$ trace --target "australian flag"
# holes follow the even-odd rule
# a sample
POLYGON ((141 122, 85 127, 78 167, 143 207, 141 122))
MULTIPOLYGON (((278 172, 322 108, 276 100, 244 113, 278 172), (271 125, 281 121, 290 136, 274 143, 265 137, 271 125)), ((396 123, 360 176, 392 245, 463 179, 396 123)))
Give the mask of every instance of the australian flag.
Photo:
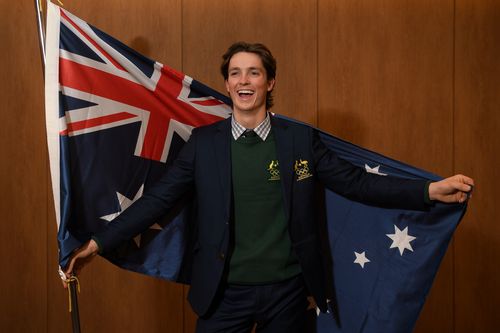
MULTIPOLYGON (((149 59, 63 9, 49 2, 47 23, 46 117, 53 190, 58 225, 59 263, 64 268, 71 253, 141 196, 165 171, 189 136, 194 127, 209 124, 229 116, 231 109, 227 98, 193 79, 162 64, 149 59)), ((171 280, 178 280, 184 246, 184 214, 177 212, 153 225, 147 232, 136 236, 129 244, 106 258, 123 268, 171 280)))
MULTIPOLYGON (((63 9, 48 2, 46 77, 46 122, 54 200, 58 226, 59 264, 64 268, 72 252, 138 199, 168 168, 194 127, 212 123, 230 116, 230 100, 190 77, 142 55, 63 9)), ((332 291, 329 313, 317 315, 316 332, 411 332, 453 232, 464 214, 466 206, 437 204, 426 212, 407 211, 372 207, 350 201, 329 191, 325 191, 327 246, 330 254, 332 291)), ((184 250, 189 240, 189 197, 179 203, 179 208, 105 258, 122 268, 174 281, 188 282, 189 277, 184 271, 184 250)), ((382 177, 389 175, 404 178, 438 180, 436 176, 348 143, 322 132, 322 140, 342 158, 382 177)))

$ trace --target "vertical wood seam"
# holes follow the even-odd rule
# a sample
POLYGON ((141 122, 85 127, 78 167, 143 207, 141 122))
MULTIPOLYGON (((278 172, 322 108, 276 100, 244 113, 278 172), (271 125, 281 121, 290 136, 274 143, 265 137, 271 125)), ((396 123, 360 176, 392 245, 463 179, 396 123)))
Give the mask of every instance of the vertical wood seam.
MULTIPOLYGON (((452 168, 452 173, 455 174, 456 172, 456 164, 455 166, 456 158, 456 151, 455 134, 456 130, 455 126, 456 100, 456 0, 453 0, 453 9, 452 41, 452 121, 452 168)), ((452 239, 452 319, 452 332, 455 333, 456 331, 456 254, 456 250, 455 241, 456 240, 452 239)))
POLYGON ((319 58, 320 58, 319 54, 320 50, 319 43, 320 42, 319 35, 319 1, 321 0, 316 0, 316 14, 315 12, 316 20, 316 34, 315 32, 316 41, 315 39, 316 45, 316 116, 315 118, 316 122, 315 126, 320 129, 320 115, 319 94, 319 58))

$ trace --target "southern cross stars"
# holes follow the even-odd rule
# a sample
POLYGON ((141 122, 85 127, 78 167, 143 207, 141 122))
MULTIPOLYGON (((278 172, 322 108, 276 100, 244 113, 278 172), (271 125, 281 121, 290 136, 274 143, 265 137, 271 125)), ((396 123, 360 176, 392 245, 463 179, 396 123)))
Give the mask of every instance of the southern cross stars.
MULTIPOLYGON (((389 248, 398 248, 401 256, 403 255, 405 249, 413 252, 413 249, 410 243, 417 238, 408 234, 408 226, 401 230, 394 224, 395 234, 385 234, 393 241, 389 248)), ((356 259, 352 262, 359 265, 363 268, 366 263, 371 262, 366 256, 366 251, 359 253, 354 251, 356 259)))
POLYGON ((406 229, 400 230, 395 224, 394 226, 395 230, 395 234, 386 234, 386 236, 390 238, 393 241, 390 247, 391 248, 398 248, 401 256, 402 256, 405 249, 409 250, 413 252, 413 251, 411 244, 409 243, 417 238, 408 234, 408 227, 404 228, 406 229))
POLYGON ((359 264, 363 269, 365 264, 366 263, 371 261, 367 258, 366 259, 365 251, 361 253, 355 252, 354 253, 356 257, 355 261, 354 259, 354 263, 355 263, 359 264))

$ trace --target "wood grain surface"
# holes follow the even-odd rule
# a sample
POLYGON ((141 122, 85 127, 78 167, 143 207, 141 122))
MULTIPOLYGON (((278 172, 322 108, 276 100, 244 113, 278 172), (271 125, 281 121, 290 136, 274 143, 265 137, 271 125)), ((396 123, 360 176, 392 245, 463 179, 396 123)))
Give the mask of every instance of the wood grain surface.
MULTIPOLYGON (((375 0, 371 1, 351 0, 247 0, 155 0, 146 2, 118 0, 66 0, 64 8, 153 59, 178 69, 224 93, 224 86, 219 70, 221 56, 232 41, 264 42, 271 49, 278 62, 274 112, 293 117, 360 145, 441 175, 460 172, 474 176, 477 184, 472 202, 441 267, 414 332, 496 332, 496 314, 500 305, 499 277, 500 229, 495 193, 500 184, 496 171, 500 165, 500 65, 500 4, 494 0, 375 0)), ((0 55, 0 101, 0 157, 0 211, 1 217, 0 332, 42 332, 69 331, 71 327, 67 306, 67 293, 62 289, 57 273, 57 242, 45 136, 43 85, 33 1, 0 1, 0 39, 3 49, 0 55)), ((99 258, 81 274, 80 310, 83 332, 194 332, 196 318, 186 301, 187 287, 124 271, 99 258)))

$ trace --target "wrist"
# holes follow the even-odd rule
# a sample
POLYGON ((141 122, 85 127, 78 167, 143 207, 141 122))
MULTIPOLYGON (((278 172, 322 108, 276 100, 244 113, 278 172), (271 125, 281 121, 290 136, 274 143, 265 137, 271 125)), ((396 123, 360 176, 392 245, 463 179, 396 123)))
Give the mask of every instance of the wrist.
POLYGON ((91 242, 92 240, 95 244, 97 248, 96 253, 101 254, 102 254, 103 250, 103 245, 102 247, 101 243, 98 238, 94 235, 91 238, 91 242))
POLYGON ((432 182, 430 180, 426 182, 424 189, 424 203, 427 205, 432 205, 434 204, 432 200, 430 198, 429 187, 432 182))
POLYGON ((94 255, 98 253, 99 253, 99 246, 97 242, 93 239, 90 239, 88 247, 88 250, 92 253, 90 254, 94 255))
POLYGON ((435 201, 436 199, 436 194, 435 196, 436 190, 436 182, 430 182, 428 186, 428 197, 430 201, 435 201))

